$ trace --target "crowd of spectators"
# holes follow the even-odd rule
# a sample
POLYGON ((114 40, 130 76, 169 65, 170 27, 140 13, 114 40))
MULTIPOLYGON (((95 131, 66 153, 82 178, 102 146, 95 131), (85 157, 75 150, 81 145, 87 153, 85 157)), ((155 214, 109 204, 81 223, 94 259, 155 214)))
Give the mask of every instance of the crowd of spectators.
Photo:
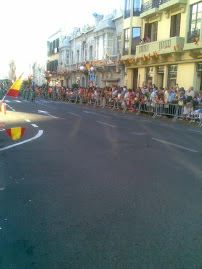
MULTIPOLYGON (((109 103, 115 100, 120 104, 120 107, 124 108, 126 105, 130 111, 134 111, 136 109, 141 105, 149 104, 152 108, 157 104, 161 105, 170 104, 177 105, 183 108, 183 114, 189 116, 195 111, 201 109, 202 101, 202 92, 196 92, 192 86, 186 90, 182 87, 181 88, 177 85, 169 88, 156 87, 153 83, 153 85, 143 85, 142 87, 138 87, 136 90, 128 89, 125 87, 121 87, 115 86, 102 88, 96 87, 80 88, 74 89, 63 87, 35 87, 34 91, 36 96, 44 97, 45 98, 55 100, 68 101, 71 99, 77 100, 82 97, 86 100, 93 100, 98 103, 99 103, 101 99, 107 99, 109 103)), ((25 98, 29 96, 29 92, 33 91, 33 89, 22 89, 21 93, 25 98)))

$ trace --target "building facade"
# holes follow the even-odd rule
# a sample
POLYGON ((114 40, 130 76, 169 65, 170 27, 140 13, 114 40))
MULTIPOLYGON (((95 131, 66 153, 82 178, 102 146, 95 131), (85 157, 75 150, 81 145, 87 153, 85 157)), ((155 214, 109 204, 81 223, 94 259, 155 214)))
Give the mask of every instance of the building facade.
POLYGON ((14 60, 11 60, 9 63, 9 76, 8 76, 10 81, 14 82, 16 79, 16 64, 14 60))
MULTIPOLYGON (((75 83, 82 87, 95 86, 102 87, 116 85, 124 86, 124 68, 120 61, 121 57, 121 40, 123 29, 123 14, 115 12, 114 13, 105 17, 97 14, 93 14, 95 18, 95 25, 91 26, 86 25, 82 28, 74 28, 74 32, 68 35, 64 35, 57 33, 52 36, 51 37, 48 42, 48 55, 47 70, 51 72, 51 80, 50 85, 54 86, 56 85, 70 87, 75 83), (59 41, 58 51, 56 51, 57 46, 51 45, 57 38, 59 41)), ((54 44, 58 44, 56 40, 54 44)))
POLYGON ((57 32, 50 36, 47 42, 47 71, 50 71, 51 73, 51 86, 55 86, 59 84, 59 80, 57 74, 58 67, 59 53, 60 42, 62 34, 61 30, 57 31, 57 32))
POLYGON ((33 86, 41 86, 45 84, 46 84, 46 80, 44 76, 45 72, 45 70, 44 66, 39 64, 40 63, 35 62, 32 66, 32 74, 33 86))
POLYGON ((202 1, 194 0, 153 0, 140 2, 140 0, 125 0, 123 41, 122 60, 124 62, 126 70, 125 82, 128 88, 136 88, 145 84, 154 84, 159 87, 168 87, 176 84, 187 89, 192 86, 197 91, 202 90, 202 1))

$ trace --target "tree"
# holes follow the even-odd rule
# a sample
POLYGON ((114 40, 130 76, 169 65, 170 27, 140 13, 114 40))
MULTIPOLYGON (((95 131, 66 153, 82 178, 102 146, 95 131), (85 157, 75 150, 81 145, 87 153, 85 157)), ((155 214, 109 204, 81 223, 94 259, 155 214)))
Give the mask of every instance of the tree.
POLYGON ((78 84, 77 83, 73 83, 72 86, 73 89, 78 89, 78 84))
POLYGON ((23 88, 24 87, 27 87, 29 83, 28 80, 24 80, 22 83, 23 88))

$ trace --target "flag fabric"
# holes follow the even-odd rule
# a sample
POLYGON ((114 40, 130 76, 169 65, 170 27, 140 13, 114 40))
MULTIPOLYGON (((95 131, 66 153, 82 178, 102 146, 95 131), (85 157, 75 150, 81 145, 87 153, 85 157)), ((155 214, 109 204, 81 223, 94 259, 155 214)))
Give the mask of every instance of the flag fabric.
POLYGON ((179 45, 178 44, 174 46, 174 50, 177 51, 179 49, 179 45))
POLYGON ((6 96, 8 96, 16 98, 18 97, 21 86, 21 78, 23 74, 21 74, 21 76, 16 80, 7 93, 6 96))
POLYGON ((195 45, 199 46, 199 38, 195 38, 195 45))
POLYGON ((158 58, 158 54, 157 51, 154 51, 153 53, 155 58, 158 58))
POLYGON ((144 53, 142 56, 142 60, 145 61, 146 61, 146 57, 144 53))
POLYGON ((14 128, 6 129, 6 133, 10 136, 12 140, 17 140, 21 138, 21 136, 22 138, 26 129, 25 127, 16 127, 14 128))

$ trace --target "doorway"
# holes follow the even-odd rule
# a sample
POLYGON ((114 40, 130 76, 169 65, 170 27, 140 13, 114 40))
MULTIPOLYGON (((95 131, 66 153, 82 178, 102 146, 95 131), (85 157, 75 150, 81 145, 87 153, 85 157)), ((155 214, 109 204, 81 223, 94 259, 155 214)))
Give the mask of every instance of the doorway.
POLYGON ((133 80, 133 90, 136 90, 138 87, 138 68, 136 68, 134 69, 133 80))

